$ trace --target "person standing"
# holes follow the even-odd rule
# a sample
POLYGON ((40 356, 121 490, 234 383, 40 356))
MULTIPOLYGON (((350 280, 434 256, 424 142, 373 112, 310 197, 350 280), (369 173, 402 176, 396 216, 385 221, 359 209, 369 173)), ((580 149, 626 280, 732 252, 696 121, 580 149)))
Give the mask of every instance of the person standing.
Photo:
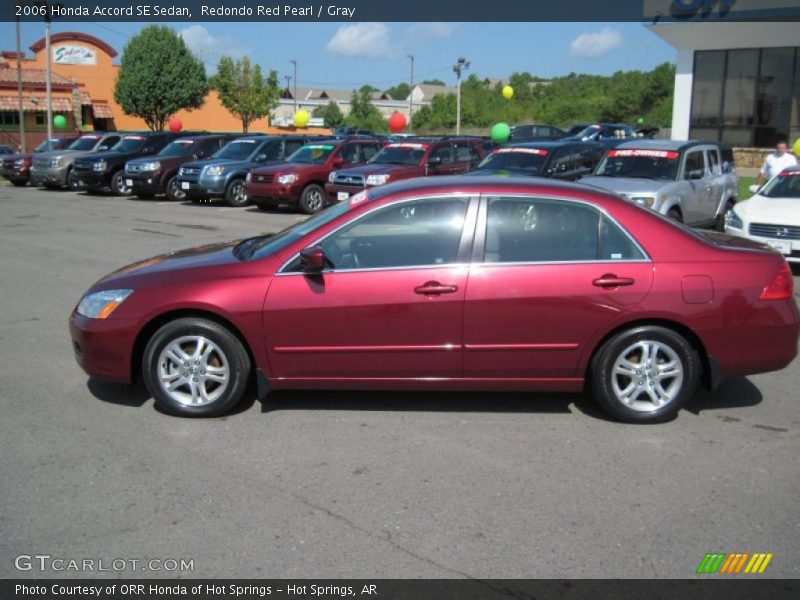
POLYGON ((756 180, 756 185, 760 185, 765 179, 768 181, 779 174, 783 170, 797 165, 797 158, 788 151, 787 141, 783 140, 779 140, 774 151, 767 156, 756 180))

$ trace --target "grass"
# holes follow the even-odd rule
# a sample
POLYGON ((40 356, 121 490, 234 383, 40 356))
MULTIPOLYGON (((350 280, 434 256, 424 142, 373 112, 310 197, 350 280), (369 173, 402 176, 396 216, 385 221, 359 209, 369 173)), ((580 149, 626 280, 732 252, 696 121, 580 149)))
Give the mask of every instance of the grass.
POLYGON ((756 178, 754 177, 749 177, 739 176, 739 188, 737 197, 737 201, 740 201, 751 198, 752 194, 749 190, 749 186, 755 184, 756 178))

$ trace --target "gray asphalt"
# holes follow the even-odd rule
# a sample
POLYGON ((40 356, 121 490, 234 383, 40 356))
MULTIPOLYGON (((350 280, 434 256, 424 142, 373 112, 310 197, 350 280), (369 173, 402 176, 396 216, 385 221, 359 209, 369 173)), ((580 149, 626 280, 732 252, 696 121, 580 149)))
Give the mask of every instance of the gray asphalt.
POLYGON ((284 392, 271 395, 263 404, 250 399, 235 414, 212 420, 184 420, 159 413, 141 385, 129 387, 89 381, 73 360, 67 329, 68 315, 84 290, 103 274, 130 262, 170 250, 278 229, 299 219, 298 215, 114 198, 0 186, 0 577, 89 576, 93 573, 15 570, 17 555, 45 554, 62 559, 192 559, 193 572, 120 571, 101 576, 264 577, 395 577, 554 578, 692 577, 705 552, 773 552, 765 577, 800 577, 800 413, 798 406, 800 367, 796 361, 782 372, 728 381, 712 396, 701 392, 675 422, 656 426, 626 426, 609 420, 581 395, 284 392))

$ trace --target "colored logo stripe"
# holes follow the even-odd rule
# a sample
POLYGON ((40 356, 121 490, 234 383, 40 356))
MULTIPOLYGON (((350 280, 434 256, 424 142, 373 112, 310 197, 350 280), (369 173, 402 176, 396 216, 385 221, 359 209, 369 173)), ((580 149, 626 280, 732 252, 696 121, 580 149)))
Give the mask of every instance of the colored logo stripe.
POLYGON ((750 553, 707 553, 696 570, 697 574, 737 574, 741 573, 750 574, 760 574, 764 573, 773 556, 773 553, 756 553, 751 555, 750 553))
POLYGON ((767 566, 773 557, 773 553, 765 554, 754 554, 744 571, 746 573, 764 573, 767 566))
POLYGON ((700 573, 711 574, 716 573, 726 556, 726 553, 707 553, 695 572, 700 573))

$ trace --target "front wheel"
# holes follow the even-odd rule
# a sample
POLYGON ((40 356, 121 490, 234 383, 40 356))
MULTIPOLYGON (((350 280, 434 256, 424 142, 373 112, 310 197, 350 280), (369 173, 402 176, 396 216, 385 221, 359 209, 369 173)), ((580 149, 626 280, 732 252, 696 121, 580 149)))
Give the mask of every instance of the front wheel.
POLYGON ((126 185, 123 171, 119 170, 111 177, 110 187, 113 194, 119 196, 125 196, 131 194, 132 188, 126 185))
POLYGON ((619 333, 604 343, 593 359, 590 369, 590 383, 593 396, 606 411, 621 421, 631 423, 656 423, 671 420, 694 394, 701 369, 699 359, 696 352, 685 338, 673 330, 657 326, 642 326, 619 333))
POLYGON ((682 216, 681 211, 676 208, 672 208, 666 213, 669 218, 674 220, 678 222, 682 222, 682 216))
POLYGON ((77 191, 81 189, 82 185, 76 174, 70 169, 67 176, 67 185, 70 190, 77 191))
POLYGON ((240 178, 236 178, 230 182, 226 191, 225 198, 226 202, 231 206, 236 207, 243 207, 248 205, 249 200, 244 188, 244 180, 240 178))
POLYGON ((316 213, 323 209, 325 205, 325 192, 318 184, 310 184, 302 192, 298 205, 300 209, 303 213, 311 215, 316 213))
POLYGON ((180 318, 166 324, 155 333, 146 346, 142 369, 144 381, 158 406, 169 413, 182 416, 199 417, 217 416, 228 411, 242 399, 252 366, 248 354, 239 339, 228 329, 212 321, 199 318, 180 318))
POLYGON ((180 183, 178 180, 177 176, 172 176, 169 180, 166 186, 166 195, 169 200, 174 201, 184 201, 186 198, 186 194, 180 187, 180 183))

